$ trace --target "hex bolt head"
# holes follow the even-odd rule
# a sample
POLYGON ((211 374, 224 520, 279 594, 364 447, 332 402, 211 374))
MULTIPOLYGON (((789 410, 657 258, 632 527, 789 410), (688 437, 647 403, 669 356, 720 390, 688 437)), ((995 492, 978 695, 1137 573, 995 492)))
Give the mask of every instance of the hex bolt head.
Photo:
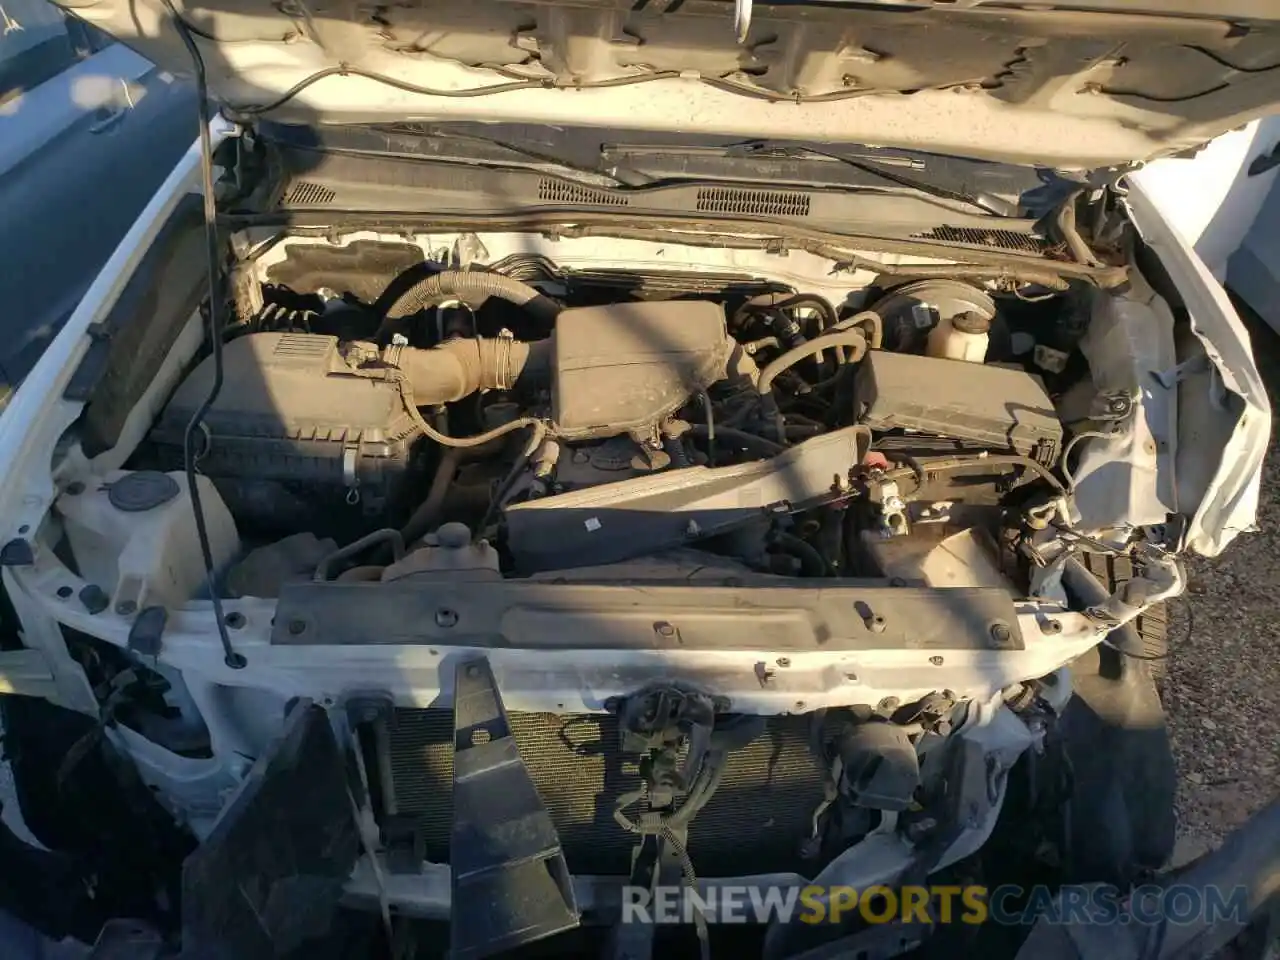
POLYGON ((676 633, 674 626, 667 622, 658 622, 654 624, 654 631, 660 636, 666 638, 674 637, 676 633))
POLYGON ((929 662, 933 665, 938 666, 942 666, 944 663, 944 657, 935 655, 929 658, 929 662))
POLYGON ((452 628, 459 622, 459 616, 457 612, 449 608, 440 608, 436 610, 434 618, 436 625, 442 628, 452 628))
POLYGON ((307 628, 305 621, 298 619, 293 619, 288 622, 287 629, 291 635, 301 635, 307 628))
POLYGON ((779 657, 776 661, 777 666, 781 668, 786 668, 790 666, 791 662, 789 658, 785 657, 779 657))
POLYGON ((1009 644, 1012 640, 1012 632, 1008 625, 1002 622, 996 622, 990 626, 990 635, 994 643, 1001 646, 1009 644))

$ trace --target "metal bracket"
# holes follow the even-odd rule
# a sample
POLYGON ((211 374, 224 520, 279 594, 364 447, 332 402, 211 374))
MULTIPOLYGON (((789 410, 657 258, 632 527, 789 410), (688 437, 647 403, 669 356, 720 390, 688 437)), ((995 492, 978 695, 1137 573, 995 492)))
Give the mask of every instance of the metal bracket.
POLYGON ((455 674, 453 820, 451 840, 452 904, 450 956, 458 960, 492 955, 577 927, 580 921, 570 877, 556 829, 522 761, 487 658, 479 657, 459 663, 455 674))

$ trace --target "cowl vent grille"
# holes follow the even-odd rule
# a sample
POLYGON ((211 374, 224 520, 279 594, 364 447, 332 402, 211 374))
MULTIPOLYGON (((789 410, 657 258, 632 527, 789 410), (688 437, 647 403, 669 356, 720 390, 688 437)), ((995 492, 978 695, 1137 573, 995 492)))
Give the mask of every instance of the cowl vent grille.
POLYGON ((316 183, 307 181, 300 181, 294 184, 287 197, 285 202, 290 205, 311 206, 326 205, 332 203, 336 197, 336 192, 332 189, 316 183))
POLYGON ((927 240, 983 246, 1035 254, 1044 254, 1050 246, 1045 239, 1013 231, 949 226, 943 225, 924 232, 914 234, 913 239, 927 240))
POLYGON ((561 203, 624 206, 630 202, 628 197, 578 184, 544 177, 538 183, 538 199, 545 201, 561 203))
POLYGON ((725 188, 705 188, 698 191, 695 208, 702 212, 799 217, 809 216, 810 196, 806 193, 725 188))

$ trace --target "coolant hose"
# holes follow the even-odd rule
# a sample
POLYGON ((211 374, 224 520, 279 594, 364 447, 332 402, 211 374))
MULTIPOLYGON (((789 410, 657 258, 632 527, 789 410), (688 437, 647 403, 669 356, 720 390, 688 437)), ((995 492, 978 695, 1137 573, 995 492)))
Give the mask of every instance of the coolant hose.
POLYGON ((850 346, 854 351, 848 362, 853 363, 858 361, 866 354, 867 342, 863 331, 859 329, 844 329, 827 333, 789 350, 765 366, 761 371, 757 380, 757 391, 763 395, 768 394, 771 390, 773 382, 780 374, 802 360, 815 355, 834 346, 850 346))
POLYGON ((476 308, 491 296, 505 300, 523 308, 534 317, 550 326, 560 311, 560 305, 528 284, 502 274, 478 270, 445 270, 436 272, 436 264, 425 261, 408 268, 395 277, 375 302, 372 309, 378 316, 393 319, 409 316, 443 300, 454 298, 476 308))

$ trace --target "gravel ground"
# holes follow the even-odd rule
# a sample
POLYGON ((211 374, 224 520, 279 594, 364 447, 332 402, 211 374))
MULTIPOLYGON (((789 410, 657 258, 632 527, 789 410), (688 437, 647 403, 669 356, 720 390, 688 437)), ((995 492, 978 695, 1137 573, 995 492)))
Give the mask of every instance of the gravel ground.
MULTIPOLYGON (((1219 843, 1223 837, 1276 796, 1280 786, 1280 607, 1280 453, 1273 444, 1265 466, 1256 533, 1240 536, 1218 559, 1189 559, 1190 590, 1171 605, 1169 621, 1170 661, 1164 701, 1179 778, 1177 805, 1183 860, 1219 843)), ((1280 395, 1280 338, 1254 317, 1248 319, 1256 357, 1274 407, 1280 395)))

